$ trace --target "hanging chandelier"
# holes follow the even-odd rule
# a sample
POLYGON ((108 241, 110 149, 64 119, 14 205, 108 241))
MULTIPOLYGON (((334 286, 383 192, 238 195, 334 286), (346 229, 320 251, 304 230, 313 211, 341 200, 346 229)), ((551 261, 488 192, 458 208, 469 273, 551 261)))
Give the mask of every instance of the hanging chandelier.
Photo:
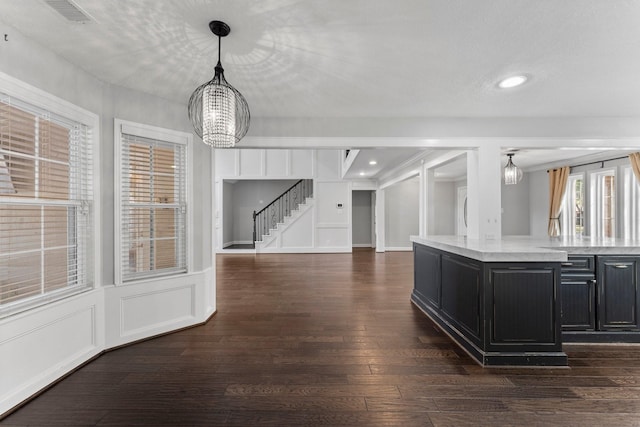
POLYGON ((237 90, 226 81, 220 59, 221 53, 221 38, 227 36, 230 32, 230 28, 226 23, 219 21, 212 21, 208 24, 210 29, 218 38, 218 59, 213 79, 195 89, 188 102, 188 115, 197 135, 201 137, 204 143, 215 148, 231 148, 244 137, 249 129, 250 117, 250 111, 246 100, 237 90))
POLYGON ((506 185, 512 185, 516 184, 522 180, 523 174, 522 170, 513 163, 512 158, 515 155, 511 152, 508 156, 508 161, 504 168, 503 173, 503 180, 506 185))

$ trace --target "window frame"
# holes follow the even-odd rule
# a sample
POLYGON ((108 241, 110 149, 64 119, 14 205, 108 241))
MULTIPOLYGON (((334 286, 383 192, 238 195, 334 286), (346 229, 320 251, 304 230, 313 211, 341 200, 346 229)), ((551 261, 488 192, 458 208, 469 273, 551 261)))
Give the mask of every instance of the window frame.
POLYGON ((114 264, 115 275, 114 280, 116 285, 128 285, 167 277, 184 275, 193 272, 193 235, 194 231, 193 222, 193 180, 192 175, 193 155, 193 134, 129 121, 115 118, 114 123, 114 158, 115 162, 114 175, 114 264), (164 143, 184 145, 186 149, 184 177, 186 194, 184 196, 186 208, 185 229, 186 271, 175 272, 162 270, 152 270, 140 277, 125 280, 122 265, 123 255, 122 246, 124 238, 122 224, 123 213, 122 198, 123 188, 121 179, 124 171, 121 160, 123 153, 123 134, 156 140, 164 143))
POLYGON ((618 237, 619 220, 618 197, 618 189, 620 185, 616 168, 600 169, 589 173, 590 197, 589 203, 590 207, 590 233, 593 237, 605 239, 614 238, 618 237), (614 200, 612 205, 614 210, 613 221, 613 236, 607 238, 604 234, 604 220, 602 211, 604 209, 603 179, 608 176, 614 177, 614 185, 613 194, 614 200))
MULTIPOLYGON (((9 97, 55 115, 87 127, 87 145, 92 151, 92 163, 89 171, 92 181, 92 189, 86 200, 90 203, 90 225, 86 228, 89 237, 86 243, 91 247, 79 268, 90 268, 92 274, 86 276, 86 286, 80 286, 69 289, 64 288, 43 294, 38 297, 30 297, 22 301, 18 300, 0 309, 0 319, 57 302, 79 294, 94 290, 99 286, 102 267, 101 244, 101 209, 100 196, 101 192, 100 179, 101 170, 100 163, 100 121, 98 115, 45 91, 4 73, 0 72, 0 92, 9 97)), ((25 206, 30 204, 27 200, 25 206)))
POLYGON ((638 182, 630 165, 622 167, 621 174, 623 179, 622 186, 622 229, 621 233, 623 238, 629 240, 640 240, 640 182, 638 182))
POLYGON ((567 182, 567 187, 562 201, 561 218, 562 234, 569 236, 585 236, 587 207, 586 200, 586 180, 584 172, 569 175, 567 182), (571 191, 575 182, 582 179, 583 221, 583 232, 579 235, 575 233, 576 223, 575 209, 569 209, 569 202, 575 203, 575 194, 571 191), (567 233, 570 229, 572 233, 567 233))

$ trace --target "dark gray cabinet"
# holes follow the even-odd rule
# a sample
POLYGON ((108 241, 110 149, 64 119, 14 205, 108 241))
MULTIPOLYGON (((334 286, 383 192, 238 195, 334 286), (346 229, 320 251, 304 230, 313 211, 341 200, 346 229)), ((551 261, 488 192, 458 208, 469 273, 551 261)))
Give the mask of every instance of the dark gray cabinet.
POLYGON ((440 266, 441 262, 441 254, 437 252, 428 250, 425 246, 419 245, 414 245, 414 279, 415 287, 414 292, 418 294, 422 300, 434 307, 436 309, 440 309, 441 303, 441 295, 440 278, 441 270, 440 266))
POLYGON ((558 293, 560 278, 560 262, 484 262, 416 243, 414 247, 414 288, 410 299, 455 341, 482 365, 567 366, 567 356, 562 350, 558 293))
POLYGON ((638 276, 640 272, 640 257, 629 257, 597 256, 597 281, 598 285, 597 304, 597 322, 599 330, 629 330, 640 331, 639 311, 640 305, 640 293, 638 287, 638 276))
POLYGON ((563 276, 561 282, 561 308, 562 326, 563 330, 595 330, 595 281, 592 275, 572 275, 570 276, 563 276))
POLYGON ((561 322, 563 331, 570 330, 580 331, 595 330, 596 317, 595 270, 595 256, 577 256, 573 255, 568 257, 568 261, 561 264, 561 284, 560 288, 561 314, 561 322))
POLYGON ((480 264, 463 258, 446 255, 442 255, 441 273, 446 282, 446 286, 441 286, 442 300, 441 310, 443 315, 448 321, 455 323, 457 327, 463 330, 474 343, 479 344, 482 339, 480 304, 482 272, 480 264))
POLYGON ((563 341, 570 342, 640 342, 640 257, 638 256, 584 255, 586 256, 570 256, 568 262, 562 264, 561 284, 560 288, 563 341))

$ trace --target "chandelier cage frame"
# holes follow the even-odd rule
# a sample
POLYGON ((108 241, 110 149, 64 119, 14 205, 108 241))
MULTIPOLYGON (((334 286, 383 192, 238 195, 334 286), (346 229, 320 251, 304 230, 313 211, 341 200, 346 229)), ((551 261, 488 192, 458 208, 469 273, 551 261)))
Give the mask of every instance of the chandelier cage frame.
POLYGON ((504 182, 507 185, 514 185, 520 182, 523 177, 523 173, 522 169, 518 167, 514 164, 512 159, 514 155, 514 153, 507 154, 508 158, 507 164, 505 166, 502 173, 504 182))
POLYGON ((248 104, 244 96, 225 79, 224 72, 221 62, 221 39, 230 33, 230 27, 222 21, 212 21, 208 24, 210 29, 218 38, 218 59, 213 79, 197 87, 190 97, 188 104, 188 116, 197 135, 202 139, 204 143, 215 148, 231 148, 243 138, 248 131, 250 123, 250 112, 248 104))

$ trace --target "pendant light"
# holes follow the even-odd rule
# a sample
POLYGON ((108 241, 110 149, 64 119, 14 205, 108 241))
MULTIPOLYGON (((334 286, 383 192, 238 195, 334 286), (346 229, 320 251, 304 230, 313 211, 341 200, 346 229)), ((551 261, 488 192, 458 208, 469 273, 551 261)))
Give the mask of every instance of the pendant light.
POLYGON ((188 114, 196 134, 201 137, 204 143, 215 148, 231 148, 244 137, 249 129, 250 117, 250 111, 246 100, 237 90, 226 81, 220 59, 221 55, 221 38, 227 36, 230 32, 230 28, 226 23, 219 21, 212 21, 208 24, 210 29, 218 38, 218 59, 213 79, 195 89, 188 102, 188 114))
POLYGON ((508 153, 508 161, 504 168, 503 173, 503 180, 506 185, 512 185, 516 184, 522 180, 523 174, 522 170, 513 163, 512 158, 515 155, 512 153, 508 153))

